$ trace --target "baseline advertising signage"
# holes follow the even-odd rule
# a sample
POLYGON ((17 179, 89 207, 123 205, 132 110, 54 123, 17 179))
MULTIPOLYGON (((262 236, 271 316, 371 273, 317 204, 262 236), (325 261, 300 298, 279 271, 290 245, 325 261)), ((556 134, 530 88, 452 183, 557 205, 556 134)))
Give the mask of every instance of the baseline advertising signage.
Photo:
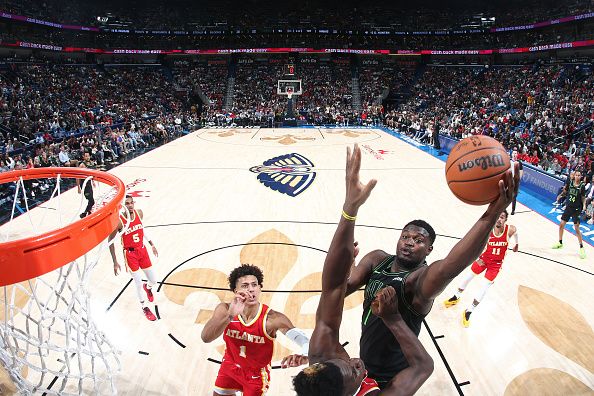
POLYGON ((12 42, 0 41, 0 46, 28 48, 66 52, 85 52, 101 54, 208 54, 261 53, 285 53, 289 52, 306 53, 343 53, 348 54, 391 55, 487 55, 495 53, 521 53, 594 46, 594 40, 584 40, 574 42, 550 44, 528 47, 500 49, 487 49, 477 50, 471 49, 449 50, 398 50, 376 49, 325 49, 303 48, 250 48, 228 49, 200 49, 178 50, 146 49, 107 49, 72 47, 64 47, 38 43, 32 43, 20 41, 12 42))

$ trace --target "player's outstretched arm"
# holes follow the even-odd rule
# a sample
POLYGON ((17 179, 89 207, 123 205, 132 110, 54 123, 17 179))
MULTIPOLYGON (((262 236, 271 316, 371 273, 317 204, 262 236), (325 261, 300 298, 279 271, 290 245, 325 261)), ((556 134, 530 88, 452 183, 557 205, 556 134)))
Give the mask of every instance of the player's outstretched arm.
POLYGON ((499 197, 490 204, 486 211, 461 240, 456 244, 445 258, 432 264, 419 276, 417 291, 417 296, 426 301, 432 300, 443 291, 446 286, 478 257, 484 249, 490 234, 501 212, 507 208, 513 199, 514 193, 519 181, 519 174, 516 163, 515 173, 512 178, 511 169, 506 172, 503 178, 499 183, 499 197))
POLYGON ((295 327, 289 318, 285 314, 276 311, 270 310, 266 326, 266 331, 271 337, 275 337, 278 330, 282 333, 300 348, 301 353, 288 355, 283 358, 281 362, 281 368, 296 367, 308 363, 308 353, 310 337, 300 329, 295 327))
POLYGON ((360 182, 359 177, 361 154, 360 148, 356 144, 354 149, 347 148, 346 171, 346 194, 343 206, 343 212, 332 240, 325 260, 322 275, 322 291, 316 315, 316 323, 310 346, 309 357, 323 355, 328 349, 329 343, 334 345, 338 352, 340 345, 338 338, 339 329, 342 318, 347 279, 350 271, 354 254, 354 230, 355 220, 359 207, 366 201, 375 185, 377 180, 372 180, 365 185, 360 182))
POLYGON ((400 345, 409 366, 405 369, 399 372, 390 382, 386 388, 379 392, 379 395, 389 396, 400 395, 413 395, 431 375, 434 369, 433 360, 427 352, 419 340, 404 321, 398 311, 398 302, 396 293, 393 287, 390 286, 379 291, 371 306, 374 315, 380 317, 392 333, 400 345))
POLYGON ((112 259, 114 266, 114 274, 117 276, 121 270, 121 267, 117 259, 117 257, 115 249, 115 243, 114 239, 121 230, 122 230, 123 226, 120 220, 118 227, 110 234, 108 238, 109 244, 109 248, 112 259))

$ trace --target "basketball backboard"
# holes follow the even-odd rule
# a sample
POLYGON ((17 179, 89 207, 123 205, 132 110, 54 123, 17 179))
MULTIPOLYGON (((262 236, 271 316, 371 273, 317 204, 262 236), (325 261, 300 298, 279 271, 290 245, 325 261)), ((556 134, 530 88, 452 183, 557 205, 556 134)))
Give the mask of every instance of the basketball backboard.
POLYGON ((277 94, 282 95, 288 95, 289 93, 292 95, 302 95, 302 80, 278 80, 277 89, 277 94))

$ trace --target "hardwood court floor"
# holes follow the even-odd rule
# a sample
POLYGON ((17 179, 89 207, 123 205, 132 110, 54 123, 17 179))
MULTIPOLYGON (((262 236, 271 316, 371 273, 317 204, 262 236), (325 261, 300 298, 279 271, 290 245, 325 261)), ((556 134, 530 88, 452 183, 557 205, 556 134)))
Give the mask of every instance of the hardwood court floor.
MULTIPOLYGON (((125 182, 145 216, 144 223, 160 254, 154 266, 162 284, 154 299, 161 319, 151 323, 144 318, 127 273, 114 278, 109 254, 102 258, 90 283, 95 317, 121 351, 122 369, 116 381, 120 395, 211 395, 218 365, 206 359, 221 359, 222 341, 204 344, 200 340, 201 329, 219 300, 229 300, 226 277, 239 263, 253 263, 265 269, 263 302, 285 313, 300 327, 311 333, 317 301, 322 264, 339 216, 344 194, 345 147, 357 142, 363 147, 362 179, 377 178, 379 183, 359 213, 356 234, 363 255, 375 248, 395 252, 396 239, 402 226, 416 217, 430 222, 438 234, 429 262, 442 258, 480 216, 485 208, 461 204, 448 190, 441 161, 380 130, 372 129, 201 129, 111 170, 125 182), (282 173, 282 168, 293 168, 291 173, 282 173)), ((587 245, 588 260, 578 259, 576 238, 566 232, 566 250, 554 251, 549 247, 557 238, 557 225, 518 203, 518 213, 508 222, 517 226, 520 234, 520 253, 509 253, 498 279, 472 317, 471 328, 463 328, 460 320, 463 309, 471 302, 478 282, 471 283, 460 305, 445 310, 442 303, 458 287, 455 279, 437 300, 419 337, 435 361, 435 372, 417 394, 424 395, 467 395, 594 394, 594 352, 593 311, 594 249, 587 245)), ((348 298, 340 336, 351 356, 358 356, 362 292, 348 298)), ((270 395, 292 395, 290 380, 300 369, 273 370, 270 395)), ((273 365, 294 348, 283 336, 279 336, 273 365)))

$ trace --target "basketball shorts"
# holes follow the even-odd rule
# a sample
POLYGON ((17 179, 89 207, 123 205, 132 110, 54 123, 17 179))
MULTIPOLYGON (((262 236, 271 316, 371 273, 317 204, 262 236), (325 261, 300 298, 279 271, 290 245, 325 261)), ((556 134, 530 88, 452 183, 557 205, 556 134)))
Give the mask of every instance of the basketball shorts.
POLYGON ((270 374, 270 366, 259 369, 245 369, 238 365, 232 362, 223 360, 215 382, 214 392, 220 395, 235 395, 235 391, 241 391, 244 396, 261 396, 265 395, 269 388, 270 374))
POLYGON ((493 282, 497 276, 502 266, 502 263, 492 263, 486 262, 484 266, 475 261, 471 266, 471 270, 477 275, 481 274, 482 272, 486 270, 485 274, 485 278, 490 281, 493 282))
POLYGON ((143 246, 139 248, 125 248, 124 251, 125 260, 127 265, 132 272, 136 272, 140 269, 146 269, 151 267, 151 262, 146 248, 147 247, 143 246))
POLYGON ((580 218, 581 208, 573 208, 568 205, 564 211, 560 219, 566 222, 568 222, 571 218, 573 222, 575 224, 580 224, 580 218))
POLYGON ((366 377, 365 377, 362 382, 360 386, 359 390, 355 396, 365 396, 370 393, 380 389, 380 388, 377 382, 373 379, 366 377))

